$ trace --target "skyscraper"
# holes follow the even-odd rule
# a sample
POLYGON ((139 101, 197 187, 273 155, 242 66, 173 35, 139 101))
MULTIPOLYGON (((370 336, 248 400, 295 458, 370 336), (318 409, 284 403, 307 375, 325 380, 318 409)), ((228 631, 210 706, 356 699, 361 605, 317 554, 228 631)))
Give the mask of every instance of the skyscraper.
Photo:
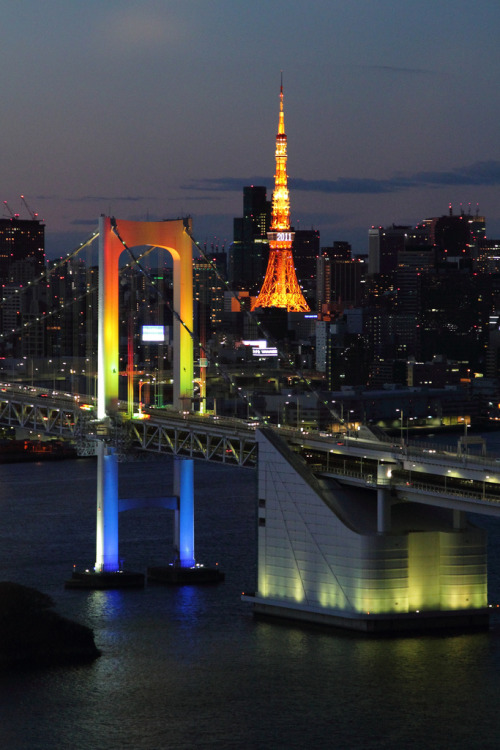
POLYGON ((237 290, 246 290, 255 296, 258 292, 267 263, 269 246, 267 238, 267 233, 270 227, 271 205, 267 198, 265 186, 244 186, 243 193, 243 216, 233 219, 233 241, 229 255, 229 282, 232 289, 237 290))
POLYGON ((28 283, 40 277, 45 269, 44 234, 45 225, 36 218, 28 220, 22 219, 16 214, 9 218, 0 218, 0 284, 3 289, 4 303, 0 312, 0 330, 7 338, 3 344, 3 351, 14 356, 43 356, 44 337, 42 323, 36 322, 46 306, 46 286, 40 284, 27 287, 28 283), (26 324, 30 324, 20 336, 20 330, 26 324))
POLYGON ((205 255, 193 261, 193 298, 198 311, 197 320, 197 333, 200 340, 204 343, 220 328, 223 314, 225 285, 222 279, 225 277, 226 261, 225 251, 219 252, 217 248, 216 252, 205 251, 205 255))
POLYGON ((20 219, 16 216, 12 218, 0 218, 0 283, 4 285, 25 283, 38 277, 43 273, 45 256, 44 249, 44 225, 39 219, 29 220, 20 219))
POLYGON ((378 274, 386 275, 391 273, 397 268, 397 262, 398 252, 404 250, 407 237, 411 227, 393 224, 391 227, 372 227, 369 231, 369 250, 368 271, 369 275, 378 274))
POLYGON ((290 223, 289 193, 287 185, 287 137, 285 133, 283 101, 283 87, 281 84, 280 93, 280 107, 278 132, 276 138, 276 162, 275 185, 273 193, 271 226, 268 235, 270 250, 265 278, 260 293, 252 308, 284 308, 291 312, 308 312, 309 308, 302 293, 297 280, 293 259, 292 247, 294 234, 291 230, 290 223))
POLYGON ((301 287, 309 301, 315 296, 316 288, 316 271, 317 259, 320 253, 320 231, 312 229, 302 229, 295 231, 293 245, 293 255, 296 274, 298 280, 301 287))

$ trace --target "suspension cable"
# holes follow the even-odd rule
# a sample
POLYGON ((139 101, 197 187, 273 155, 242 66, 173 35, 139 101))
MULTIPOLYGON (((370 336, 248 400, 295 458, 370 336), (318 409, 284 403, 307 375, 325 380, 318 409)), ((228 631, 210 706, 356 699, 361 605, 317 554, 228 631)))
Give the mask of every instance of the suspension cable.
MULTIPOLYGON (((204 355, 208 362, 214 366, 220 373, 226 382, 234 389, 236 394, 261 420, 266 421, 264 416, 260 414, 252 403, 250 395, 246 393, 239 393, 236 385, 236 381, 225 371, 215 359, 209 347, 205 344, 196 340, 194 332, 188 326, 174 307, 145 268, 139 262, 142 258, 136 259, 131 249, 126 243, 120 235, 116 219, 112 216, 111 221, 111 227, 116 236, 138 269, 147 281, 166 305, 173 315, 188 333, 192 340, 193 344, 197 344, 200 350, 204 355)), ((192 242, 196 245, 191 234, 185 229, 192 242)))
MULTIPOLYGON (((209 363, 213 365, 238 396, 257 417, 266 423, 266 419, 252 403, 251 396, 247 391, 239 391, 235 380, 216 360, 209 345, 196 340, 195 335, 148 272, 141 264, 141 260, 154 250, 156 246, 150 246, 136 257, 131 249, 121 237, 116 219, 111 216, 111 228, 130 258, 131 263, 124 266, 119 272, 121 274, 134 265, 166 305, 178 322, 182 325, 209 363)), ((262 332, 264 337, 274 345, 280 358, 316 398, 340 424, 344 424, 345 420, 316 389, 312 381, 302 370, 298 369, 273 335, 269 333, 254 312, 243 306, 237 292, 231 288, 228 281, 222 275, 216 265, 202 248, 189 230, 184 228, 194 246, 225 288, 239 304, 247 318, 257 325, 262 332)), ((7 334, 0 332, 0 342, 7 339, 53 317, 78 302, 97 289, 96 284, 56 309, 45 312, 35 319, 14 329, 7 334)), ((83 250, 99 237, 99 232, 95 231, 76 248, 43 272, 38 278, 29 282, 23 292, 26 292, 41 283, 48 280, 48 275, 73 259, 83 250)))

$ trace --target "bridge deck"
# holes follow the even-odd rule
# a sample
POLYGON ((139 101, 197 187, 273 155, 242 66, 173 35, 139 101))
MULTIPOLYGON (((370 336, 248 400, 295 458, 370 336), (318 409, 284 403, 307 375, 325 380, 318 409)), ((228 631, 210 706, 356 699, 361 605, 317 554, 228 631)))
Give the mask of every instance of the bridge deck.
MULTIPOLYGON (((385 485, 402 502, 415 502, 496 515, 500 515, 500 458, 419 446, 410 444, 403 446, 396 442, 359 439, 351 436, 338 437, 313 431, 305 432, 286 427, 278 428, 271 426, 317 474, 336 478, 341 484, 372 489, 385 485), (382 479, 381 466, 386 473, 382 479)), ((116 418, 103 423, 96 420, 93 413, 93 400, 84 395, 63 393, 14 384, 0 384, 0 424, 23 428, 43 436, 53 435, 87 443, 101 439, 116 442, 118 452, 138 450, 188 457, 253 468, 257 462, 256 422, 176 411, 169 409, 149 409, 144 419, 128 419, 124 412, 119 412, 116 418)))

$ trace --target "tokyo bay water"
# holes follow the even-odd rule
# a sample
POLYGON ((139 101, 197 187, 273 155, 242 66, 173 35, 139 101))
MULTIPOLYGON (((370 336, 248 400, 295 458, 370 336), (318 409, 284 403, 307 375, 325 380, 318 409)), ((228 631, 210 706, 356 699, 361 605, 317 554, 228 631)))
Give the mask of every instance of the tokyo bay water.
MULTIPOLYGON (((225 583, 216 586, 170 587, 147 585, 144 590, 95 592, 63 590, 73 566, 89 567, 94 563, 96 463, 92 458, 59 462, 0 466, 0 580, 11 580, 39 588, 54 597, 58 611, 92 627, 103 655, 92 664, 32 670, 11 669, 0 673, 0 747, 9 750, 44 750, 48 748, 135 750, 218 748, 343 748, 497 748, 500 728, 500 626, 494 618, 489 632, 377 638, 300 626, 291 623, 256 620, 239 595, 256 587, 256 471, 197 462, 195 466, 196 518, 196 559, 207 564, 219 564, 226 574, 225 583)), ((154 510, 130 511, 120 516, 120 554, 127 569, 144 570, 147 565, 166 563, 171 557, 172 521, 170 512, 154 510)), ((172 460, 164 459, 120 464, 120 496, 152 497, 172 493, 172 460)), ((475 515, 473 521, 489 529, 489 601, 500 604, 500 522, 475 515)), ((489 436, 490 446, 496 448, 498 436, 489 436)))

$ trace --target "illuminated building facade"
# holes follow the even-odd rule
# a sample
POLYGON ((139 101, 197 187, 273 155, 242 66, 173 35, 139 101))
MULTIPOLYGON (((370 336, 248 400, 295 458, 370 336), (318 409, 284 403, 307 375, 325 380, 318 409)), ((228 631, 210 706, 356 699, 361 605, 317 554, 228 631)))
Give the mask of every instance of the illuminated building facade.
POLYGON ((298 283, 294 265, 292 247, 294 236, 290 226, 290 217, 289 194, 287 183, 287 137, 285 133, 283 101, 283 87, 281 84, 280 95, 280 107, 278 132, 276 138, 276 162, 275 185, 273 193, 271 227, 268 233, 269 245, 269 258, 265 278, 260 292, 252 308, 284 308, 290 312, 308 312, 309 308, 298 283))
POLYGON ((225 285, 222 280, 225 276, 226 264, 226 252, 214 252, 196 259, 193 263, 193 297, 197 313, 197 325, 198 337, 206 342, 221 327, 223 314, 225 285))
POLYGON ((3 284, 22 284, 39 276, 43 273, 45 260, 44 243, 44 224, 39 220, 25 220, 17 217, 9 219, 0 219, 0 279, 3 284))
POLYGON ((26 290, 28 284, 43 274, 45 267, 44 234, 45 226, 39 219, 26 220, 19 218, 17 214, 9 218, 0 219, 0 284, 3 288, 3 304, 0 313, 0 331, 8 337, 5 346, 4 352, 18 357, 22 356, 37 357, 45 355, 43 326, 36 321, 46 308, 46 290, 41 284, 26 290), (12 334, 17 328, 18 332, 26 323, 30 327, 23 332, 23 337, 20 333, 12 334))

